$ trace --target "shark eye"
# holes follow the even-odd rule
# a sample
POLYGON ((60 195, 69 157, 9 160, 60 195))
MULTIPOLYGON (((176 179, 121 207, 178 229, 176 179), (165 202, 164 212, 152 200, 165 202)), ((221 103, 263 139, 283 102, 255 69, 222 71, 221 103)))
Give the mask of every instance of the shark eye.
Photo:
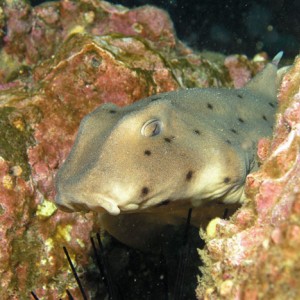
POLYGON ((147 136, 145 137, 150 137, 155 136, 161 133, 162 128, 162 124, 160 120, 154 119, 150 119, 152 120, 147 121, 143 126, 141 130, 142 135, 147 136))

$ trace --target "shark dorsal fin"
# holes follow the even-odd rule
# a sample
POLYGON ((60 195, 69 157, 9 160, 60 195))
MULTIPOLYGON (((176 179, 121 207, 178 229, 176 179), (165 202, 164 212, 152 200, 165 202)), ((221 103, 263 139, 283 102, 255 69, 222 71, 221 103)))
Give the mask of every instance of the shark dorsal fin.
POLYGON ((250 81, 244 86, 244 89, 250 90, 261 95, 268 97, 272 97, 272 98, 276 97, 277 91, 276 79, 277 77, 277 67, 281 58, 283 54, 282 50, 273 58, 272 62, 267 64, 263 71, 259 73, 250 81))

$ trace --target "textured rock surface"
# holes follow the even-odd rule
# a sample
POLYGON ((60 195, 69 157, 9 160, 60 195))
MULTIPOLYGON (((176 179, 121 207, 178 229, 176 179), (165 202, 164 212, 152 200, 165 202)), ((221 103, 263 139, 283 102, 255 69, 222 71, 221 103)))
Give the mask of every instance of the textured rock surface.
MULTIPOLYGON (((80 268, 83 281, 89 288, 90 295, 95 294, 97 289, 86 275, 86 271, 95 267, 89 256, 90 248, 89 235, 99 231, 97 216, 90 214, 69 214, 58 211, 52 202, 54 196, 53 181, 56 172, 70 150, 81 118, 103 102, 111 101, 119 105, 126 105, 146 96, 183 87, 208 86, 233 86, 230 75, 239 73, 251 75, 262 63, 251 63, 243 57, 237 57, 239 68, 232 64, 227 70, 222 63, 214 63, 193 52, 177 40, 172 24, 164 11, 148 6, 131 10, 102 1, 91 0, 50 2, 33 8, 21 0, 5 1, 0 8, 1 49, 0 56, 0 246, 0 291, 2 299, 28 299, 31 289, 42 299, 66 299, 66 287, 78 298, 79 293, 62 250, 63 245, 67 246, 72 258, 80 268)), ((283 140, 287 131, 282 130, 276 142, 283 140)), ((287 88, 282 91, 282 100, 291 89, 287 88)))
POLYGON ((220 220, 215 220, 207 233, 203 235, 206 240, 206 251, 199 251, 206 264, 203 270, 204 275, 198 287, 197 292, 198 299, 300 299, 300 280, 299 276, 300 258, 300 164, 300 58, 298 57, 293 66, 284 77, 279 92, 279 111, 272 141, 262 140, 259 144, 258 154, 262 162, 261 170, 248 176, 246 188, 249 200, 233 217, 230 221, 220 220))

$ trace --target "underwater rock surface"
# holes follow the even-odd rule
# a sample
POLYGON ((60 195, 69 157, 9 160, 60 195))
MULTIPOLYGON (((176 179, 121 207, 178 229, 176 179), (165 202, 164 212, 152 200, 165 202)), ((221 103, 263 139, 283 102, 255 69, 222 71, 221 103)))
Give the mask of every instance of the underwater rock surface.
MULTIPOLYGON (((131 10, 102 1, 91 0, 50 2, 33 8, 22 0, 4 2, 0 7, 0 33, 1 41, 0 64, 0 233, 0 291, 2 299, 29 299, 31 289, 42 299, 67 299, 66 288, 76 297, 81 297, 61 246, 67 246, 73 260, 80 269, 84 284, 88 285, 91 299, 98 289, 84 276, 85 270, 95 268, 89 254, 91 249, 90 236, 100 230, 97 216, 92 214, 66 213, 59 211, 53 203, 54 192, 53 179, 56 172, 68 154, 74 141, 78 126, 82 117, 104 102, 113 102, 119 105, 127 105, 139 99, 154 94, 186 87, 237 86, 242 84, 263 66, 264 62, 251 62, 244 57, 238 56, 226 63, 221 60, 208 59, 186 47, 176 38, 172 23, 164 11, 150 6, 146 6, 131 10), (247 74, 241 84, 239 74, 247 74)), ((290 104, 289 99, 298 87, 292 87, 287 74, 280 95, 282 117, 278 120, 276 138, 267 150, 268 143, 262 144, 261 153, 268 153, 294 132, 286 144, 297 145, 292 140, 299 136, 299 129, 289 131, 299 119, 294 110, 297 105, 296 97, 288 113, 285 109, 290 104)), ((265 179, 279 174, 268 175, 274 164, 285 165, 288 170, 293 170, 293 156, 299 150, 296 146, 293 155, 283 151, 287 155, 264 165, 260 175, 252 175, 252 182, 249 194, 261 193, 258 186, 265 179)), ((291 203, 296 192, 289 189, 284 193, 287 203, 291 203)), ((289 74, 294 85, 299 63, 289 74)), ((276 208, 281 217, 283 210, 290 214, 286 204, 276 208)), ((268 214, 265 205, 258 205, 261 215, 268 214)), ((289 239, 296 238, 297 227, 295 223, 289 239)), ((285 245, 285 234, 279 235, 279 245, 285 245)), ((277 190, 282 190, 283 183, 278 179, 277 190)), ((257 244, 251 239, 253 247, 262 242, 257 235, 257 244)), ((254 208, 249 204, 250 221, 254 208)), ((205 291, 199 287, 198 294, 200 298, 205 291)), ((245 224, 245 217, 235 218, 245 224)), ((211 241, 207 241, 210 250, 211 241)), ((263 199, 261 194, 256 198, 263 199)), ((294 210, 297 217, 297 206, 294 210)))
POLYGON ((204 275, 197 289, 197 299, 300 299, 300 280, 298 275, 300 263, 300 153, 300 57, 297 57, 295 63, 284 77, 278 94, 279 110, 272 140, 260 140, 258 152, 262 165, 259 171, 251 174, 247 177, 246 191, 250 200, 229 220, 214 220, 210 225, 206 233, 201 233, 206 242, 206 250, 200 252, 201 257, 205 260, 205 265, 202 269, 204 275))

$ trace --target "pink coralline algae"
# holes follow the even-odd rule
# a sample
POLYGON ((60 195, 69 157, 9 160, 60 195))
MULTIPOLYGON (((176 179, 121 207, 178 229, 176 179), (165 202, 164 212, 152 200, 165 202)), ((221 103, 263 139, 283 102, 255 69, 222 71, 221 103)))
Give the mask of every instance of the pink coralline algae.
POLYGON ((262 164, 260 170, 247 176, 246 193, 249 199, 243 206, 229 221, 221 220, 215 222, 214 230, 208 234, 202 233, 206 240, 206 249, 199 254, 205 259, 206 265, 203 269, 204 276, 201 280, 196 292, 199 299, 300 299, 300 281, 299 276, 300 256, 299 252, 300 244, 300 122, 300 58, 298 57, 293 65, 283 78, 278 96, 279 108, 272 141, 262 140, 259 144, 258 154, 262 164))
MULTIPOLYGON (((193 52, 177 39, 170 19, 164 11, 150 6, 146 6, 130 10, 121 6, 115 6, 107 2, 90 0, 49 2, 33 8, 23 0, 5 1, 0 7, 0 35, 1 41, 0 66, 0 276, 1 299, 29 299, 31 289, 42 299, 67 299, 66 288, 79 298, 79 292, 62 250, 62 246, 67 246, 73 260, 84 269, 95 267, 88 254, 91 249, 89 236, 99 231, 98 217, 92 214, 66 213, 59 211, 52 202, 55 195, 53 182, 56 172, 70 151, 81 119, 103 102, 113 102, 120 106, 129 104, 139 99, 153 94, 185 87, 232 86, 238 72, 253 74, 261 67, 261 63, 251 62, 243 58, 236 73, 234 65, 226 68, 221 61, 217 63, 193 52)), ((297 221, 285 230, 283 220, 293 212, 296 217, 300 209, 294 200, 296 185, 289 178, 296 172, 294 159, 298 158, 296 141, 299 136, 299 129, 295 129, 298 117, 295 111, 300 98, 294 97, 293 104, 289 104, 292 83, 297 79, 297 66, 286 76, 281 91, 281 111, 278 120, 275 139, 263 153, 276 153, 267 158, 260 173, 248 178, 248 192, 262 209, 257 219, 261 227, 249 228, 247 232, 237 232, 255 222, 250 203, 247 214, 243 209, 235 218, 239 225, 229 227, 236 236, 227 244, 234 248, 236 243, 243 244, 238 257, 227 251, 229 266, 231 259, 235 266, 242 260, 251 254, 262 240, 267 231, 263 226, 272 220, 269 230, 272 241, 262 243, 269 248, 273 240, 283 247, 288 240, 295 248, 298 229, 297 221), (262 189, 273 190, 271 194, 258 191, 262 189), (272 200, 275 190, 280 200, 272 200), (255 233, 255 239, 246 239, 255 233), (293 153, 286 149, 294 149, 293 153)), ((211 274, 218 275, 222 267, 222 251, 211 274)), ((208 249, 224 247, 220 240, 208 241, 208 249)), ((89 286, 89 297, 93 298, 95 291, 89 282, 83 282, 89 286)), ((244 290, 239 280, 231 289, 244 290)), ((250 286, 245 285, 247 292, 254 293, 250 286)), ((225 273, 226 278, 233 278, 234 274, 225 273)), ((265 265, 271 266, 265 255, 265 265)), ((230 289, 230 281, 223 289, 230 289)), ((227 227, 221 227, 225 235, 227 227)))
POLYGON ((262 69, 264 65, 264 63, 266 59, 265 55, 259 55, 257 56, 258 60, 257 64, 252 65, 254 64, 249 63, 246 56, 242 55, 232 55, 225 58, 224 64, 228 69, 231 79, 232 77, 233 83, 235 88, 240 88, 244 86, 253 76, 256 73, 262 69))

